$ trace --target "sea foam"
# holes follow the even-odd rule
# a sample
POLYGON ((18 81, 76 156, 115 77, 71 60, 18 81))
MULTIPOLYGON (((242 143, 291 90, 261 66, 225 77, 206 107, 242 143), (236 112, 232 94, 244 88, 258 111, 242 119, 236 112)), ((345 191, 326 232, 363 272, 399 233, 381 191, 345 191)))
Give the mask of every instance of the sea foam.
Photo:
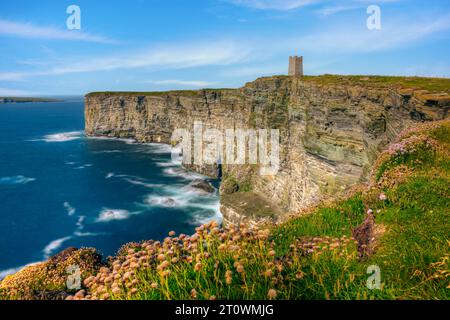
POLYGON ((96 222, 107 222, 115 220, 124 220, 129 218, 131 214, 128 210, 118 209, 108 209, 104 208, 100 213, 97 219, 96 218, 96 222))
POLYGON ((72 131, 70 132, 66 132, 53 134, 45 135, 43 139, 39 139, 39 141, 52 142, 65 142, 79 139, 82 137, 83 133, 82 131, 72 131))
POLYGON ((0 178, 0 184, 6 185, 25 184, 36 180, 35 178, 31 178, 20 175, 16 176, 8 177, 4 177, 0 178))

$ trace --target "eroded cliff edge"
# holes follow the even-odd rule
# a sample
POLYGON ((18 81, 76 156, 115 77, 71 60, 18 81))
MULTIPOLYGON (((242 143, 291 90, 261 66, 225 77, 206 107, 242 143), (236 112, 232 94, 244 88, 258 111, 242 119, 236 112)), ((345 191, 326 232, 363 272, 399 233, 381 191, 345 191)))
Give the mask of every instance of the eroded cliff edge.
MULTIPOLYGON (((202 121, 204 129, 280 129, 280 169, 275 176, 260 175, 255 166, 243 165, 224 165, 221 189, 221 209, 225 221, 237 222, 244 217, 254 220, 261 218, 275 219, 284 213, 293 212, 316 203, 323 198, 339 195, 349 186, 365 179, 369 169, 381 149, 396 137, 400 131, 416 122, 444 119, 448 116, 450 79, 440 79, 438 93, 427 89, 427 84, 437 80, 418 78, 394 78, 387 80, 381 77, 341 77, 337 76, 299 77, 278 76, 258 79, 238 89, 229 89, 135 93, 108 92, 88 94, 85 98, 86 135, 132 138, 140 142, 154 142, 169 143, 174 129, 192 129, 195 121, 202 121)), ((195 170, 212 175, 216 172, 205 166, 195 170)))

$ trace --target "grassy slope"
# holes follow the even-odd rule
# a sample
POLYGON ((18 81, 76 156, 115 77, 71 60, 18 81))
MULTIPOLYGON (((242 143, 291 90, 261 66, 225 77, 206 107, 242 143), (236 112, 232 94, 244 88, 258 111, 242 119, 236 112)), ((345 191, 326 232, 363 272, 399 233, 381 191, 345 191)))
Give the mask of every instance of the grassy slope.
MULTIPOLYGON (((420 125, 404 133, 400 140, 380 156, 374 170, 374 180, 370 186, 361 186, 345 199, 338 202, 313 208, 306 214, 294 217, 282 224, 262 230, 254 230, 247 226, 219 228, 212 223, 199 228, 193 237, 171 235, 162 243, 150 241, 126 245, 107 267, 84 281, 88 299, 280 299, 450 299, 450 203, 449 199, 450 171, 449 149, 450 143, 450 121, 420 125), (372 255, 361 258, 351 231, 364 221, 368 208, 373 210, 377 227, 376 249, 372 255), (376 264, 381 270, 382 290, 367 289, 367 267, 376 264), (379 199, 382 193, 387 199, 379 199)), ((8 298, 9 287, 3 287, 4 297, 8 298)), ((36 284, 35 291, 44 289, 36 284)), ((14 275, 7 283, 14 283, 14 275)))

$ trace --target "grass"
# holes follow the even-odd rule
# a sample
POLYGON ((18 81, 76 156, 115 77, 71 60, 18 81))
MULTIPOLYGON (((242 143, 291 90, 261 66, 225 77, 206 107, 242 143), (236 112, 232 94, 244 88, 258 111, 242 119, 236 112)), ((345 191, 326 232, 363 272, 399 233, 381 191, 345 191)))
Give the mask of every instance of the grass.
POLYGON ((224 88, 219 88, 215 89, 209 88, 198 90, 179 90, 157 91, 145 91, 141 92, 123 91, 113 91, 91 92, 86 96, 97 96, 101 95, 118 96, 126 95, 141 96, 165 96, 169 94, 181 95, 186 96, 195 96, 199 95, 203 92, 208 92, 225 91, 234 90, 236 89, 224 88))
MULTIPOLYGON (((128 244, 105 266, 84 279, 84 290, 69 299, 312 299, 437 299, 448 300, 450 296, 450 200, 449 142, 450 120, 416 126, 402 133, 397 141, 381 155, 373 170, 372 184, 360 186, 342 200, 312 208, 278 225, 255 228, 245 224, 220 228, 215 222, 199 227, 193 236, 177 235, 173 232, 162 242, 149 241, 128 244), (375 223, 370 244, 375 249, 370 255, 361 253, 361 244, 355 235, 355 228, 370 220, 371 212, 375 223), (377 289, 370 289, 367 285, 373 265, 379 267, 381 286, 377 289)), ((3 297, 8 297, 9 288, 2 283, 3 297)), ((18 275, 7 278, 7 283, 14 283, 14 277, 21 279, 18 275)))
POLYGON ((438 78, 416 77, 392 76, 376 76, 354 75, 322 75, 320 76, 306 76, 302 79, 306 81, 316 82, 322 84, 337 84, 339 83, 353 85, 366 85, 377 87, 390 87, 404 89, 425 90, 431 93, 450 93, 450 78, 438 78))
MULTIPOLYGON (((334 75, 326 74, 317 76, 303 76, 301 81, 312 82, 323 85, 334 85, 338 84, 370 86, 377 88, 409 89, 418 90, 424 90, 431 94, 441 93, 442 94, 450 94, 450 78, 444 78, 409 77, 399 76, 376 76, 354 75, 334 75)), ((204 91, 208 92, 240 90, 231 88, 209 88, 198 90, 175 90, 165 91, 143 92, 115 92, 109 91, 88 93, 88 96, 109 95, 113 95, 117 96, 126 95, 151 96, 164 96, 170 94, 189 96, 196 96, 200 94, 204 91)), ((284 79, 284 80, 292 78, 283 74, 278 76, 260 78, 261 80, 269 78, 284 79)))

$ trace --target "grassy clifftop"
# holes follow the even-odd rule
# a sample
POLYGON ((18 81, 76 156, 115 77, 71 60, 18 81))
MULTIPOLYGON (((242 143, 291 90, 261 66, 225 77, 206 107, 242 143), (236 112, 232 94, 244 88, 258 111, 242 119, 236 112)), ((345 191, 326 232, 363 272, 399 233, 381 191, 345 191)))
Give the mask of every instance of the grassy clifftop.
POLYGON ((147 241, 125 245, 114 258, 100 265, 93 252, 87 249, 69 252, 64 260, 79 261, 81 256, 87 256, 82 263, 82 290, 68 293, 61 263, 57 258, 43 264, 30 267, 0 282, 0 294, 3 299, 54 297, 72 299, 450 299, 450 196, 448 187, 450 182, 450 120, 437 122, 426 123, 406 131, 382 154, 373 170, 373 180, 368 184, 355 187, 345 199, 306 210, 278 225, 256 229, 245 225, 220 227, 212 223, 197 228, 194 236, 177 235, 172 231, 164 241, 147 241), (367 282, 377 284, 375 278, 369 278, 374 270, 380 273, 380 289, 368 289, 367 282))
MULTIPOLYGON (((368 86, 376 88, 389 88, 401 90, 406 90, 423 91, 422 94, 430 94, 434 95, 438 94, 443 98, 450 99, 450 78, 435 78, 417 77, 389 76, 339 75, 330 75, 326 74, 317 76, 305 76, 301 77, 302 81, 309 82, 321 85, 333 85, 368 86)), ((212 89, 192 90, 149 91, 141 92, 127 92, 113 91, 93 92, 88 94, 89 96, 106 95, 130 95, 153 96, 163 96, 169 94, 177 94, 187 96, 191 95, 195 96, 201 91, 212 91, 237 90, 228 88, 220 88, 212 89)), ((270 77, 260 78, 256 81, 271 78, 295 78, 287 76, 274 76, 270 77)))

